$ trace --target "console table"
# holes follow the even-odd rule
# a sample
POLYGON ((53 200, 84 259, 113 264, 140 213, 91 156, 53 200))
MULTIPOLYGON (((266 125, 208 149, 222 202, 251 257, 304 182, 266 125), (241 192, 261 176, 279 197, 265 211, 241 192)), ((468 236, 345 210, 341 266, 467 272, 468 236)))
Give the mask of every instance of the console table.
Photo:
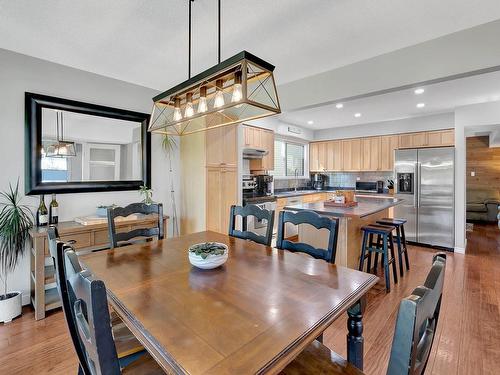
MULTIPOLYGON (((30 268, 31 302, 35 310, 35 320, 45 319, 45 312, 62 306, 59 298, 55 281, 55 270, 50 256, 47 239, 47 227, 33 227, 29 233, 31 241, 30 262, 30 268)), ((78 223, 74 221, 66 221, 56 225, 62 242, 71 240, 75 241, 74 248, 80 252, 87 252, 109 248, 109 237, 107 223, 84 225, 78 223)), ((117 231, 127 232, 139 228, 145 228, 155 226, 158 218, 153 215, 149 215, 139 219, 118 221, 115 223, 117 231)), ((167 236, 167 222, 168 216, 164 216, 163 221, 165 238, 167 236)))

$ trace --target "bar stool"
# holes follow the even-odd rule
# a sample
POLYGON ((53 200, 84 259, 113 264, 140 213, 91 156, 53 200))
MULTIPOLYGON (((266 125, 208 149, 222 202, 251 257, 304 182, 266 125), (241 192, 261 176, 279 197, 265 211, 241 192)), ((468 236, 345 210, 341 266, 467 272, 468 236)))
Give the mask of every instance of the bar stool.
POLYGON ((404 253, 405 262, 407 272, 409 269, 409 261, 406 243, 404 225, 407 221, 406 219, 392 218, 384 218, 380 220, 376 220, 377 224, 394 226, 396 231, 396 240, 398 248, 399 267, 400 271, 400 275, 402 278, 404 274, 403 267, 403 262, 402 258, 404 253))
MULTIPOLYGON (((371 266, 371 252, 375 253, 377 259, 379 252, 382 256, 382 261, 384 265, 384 272, 386 287, 386 292, 390 292, 390 285, 389 264, 392 264, 393 276, 395 285, 398 281, 397 276, 397 271, 395 261, 394 246, 392 233, 395 228, 394 226, 375 224, 371 224, 362 227, 363 235, 361 254, 359 266, 359 270, 363 271, 365 260, 368 260, 367 272, 370 272, 371 266), (377 242, 372 241, 375 234, 377 237, 377 242), (389 258, 389 250, 391 255, 389 258)), ((377 260, 375 262, 375 273, 377 266, 377 260)))

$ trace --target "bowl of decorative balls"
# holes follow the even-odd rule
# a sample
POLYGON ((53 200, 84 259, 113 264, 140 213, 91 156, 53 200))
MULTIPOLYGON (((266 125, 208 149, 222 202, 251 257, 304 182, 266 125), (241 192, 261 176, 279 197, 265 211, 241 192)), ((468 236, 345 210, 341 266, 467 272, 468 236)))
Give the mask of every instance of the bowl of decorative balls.
POLYGON ((190 263, 194 266, 201 269, 212 269, 216 268, 220 266, 226 262, 228 257, 228 248, 226 244, 215 242, 206 242, 204 243, 200 243, 190 246, 188 251, 190 263))

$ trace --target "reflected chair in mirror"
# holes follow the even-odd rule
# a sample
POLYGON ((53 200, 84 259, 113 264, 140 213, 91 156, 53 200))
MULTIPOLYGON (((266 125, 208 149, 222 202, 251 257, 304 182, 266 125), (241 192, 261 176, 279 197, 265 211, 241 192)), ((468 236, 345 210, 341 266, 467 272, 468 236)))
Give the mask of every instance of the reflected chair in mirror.
MULTIPOLYGON (((438 253, 433 258, 433 263, 430 271, 423 285, 414 289, 411 295, 405 298, 400 303, 386 375, 420 375, 424 373, 437 329, 443 290, 446 264, 446 254, 438 253)), ((296 375, 310 373, 353 375, 363 375, 363 372, 319 342, 315 340, 283 370, 281 374, 296 375)))
POLYGON ((250 204, 242 206, 231 205, 230 212, 229 236, 250 240, 254 242, 268 246, 271 246, 274 222, 274 210, 269 210, 263 209, 255 205, 250 204), (261 235, 248 230, 248 220, 250 216, 254 223, 260 223, 265 229, 265 234, 261 235), (239 215, 242 219, 242 230, 236 230, 236 220, 239 215))
POLYGON ((163 207, 161 203, 155 204, 133 203, 125 207, 109 207, 107 212, 109 236, 110 240, 110 247, 115 248, 121 246, 129 245, 131 240, 156 238, 159 239, 164 239, 163 216, 163 207), (117 232, 115 223, 115 219, 119 217, 126 217, 134 214, 147 215, 156 214, 158 218, 156 227, 144 228, 137 228, 127 232, 117 232))
POLYGON ((69 250, 64 253, 65 264, 68 270, 67 288, 70 293, 75 298, 71 305, 75 321, 76 332, 82 344, 87 366, 91 370, 90 374, 165 374, 150 355, 146 353, 125 366, 119 361, 111 327, 110 316, 108 306, 106 288, 103 281, 94 279, 88 270, 79 271, 72 267, 79 262, 74 251, 69 250))
POLYGON ((301 211, 297 212, 285 211, 281 211, 279 215, 278 232, 276 248, 284 250, 305 253, 317 259, 322 259, 330 263, 335 263, 338 234, 339 218, 330 218, 322 216, 312 211, 301 211), (328 243, 326 249, 318 248, 306 243, 298 242, 293 242, 285 238, 285 230, 287 222, 295 225, 308 224, 319 230, 324 229, 329 231, 328 243))
MULTIPOLYGON (((83 271, 76 256, 71 258, 72 264, 69 268, 65 266, 64 259, 64 255, 66 251, 74 251, 70 244, 60 241, 56 227, 48 227, 47 232, 49 250, 54 264, 56 284, 61 301, 63 310, 73 344, 77 352, 77 356, 82 368, 79 370, 86 374, 90 373, 87 367, 86 360, 81 341, 79 337, 76 333, 75 319, 71 305, 75 299, 68 289, 66 280, 68 280, 67 269, 72 273, 83 271)), ((130 363, 145 353, 144 348, 130 331, 125 324, 116 313, 111 312, 110 317, 111 317, 112 331, 120 363, 130 363)))

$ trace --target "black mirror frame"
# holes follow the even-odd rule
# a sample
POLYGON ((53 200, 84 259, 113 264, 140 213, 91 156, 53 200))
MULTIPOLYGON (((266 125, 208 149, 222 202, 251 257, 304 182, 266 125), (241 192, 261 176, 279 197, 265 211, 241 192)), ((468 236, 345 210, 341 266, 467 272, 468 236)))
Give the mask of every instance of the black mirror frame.
POLYGON ((147 131, 150 115, 142 113, 93 104, 26 92, 25 97, 25 194, 30 195, 91 192, 137 190, 142 184, 151 188, 151 134, 147 131), (118 181, 41 182, 41 116, 43 108, 57 109, 97 116, 138 122, 142 124, 141 140, 143 165, 142 166, 142 180, 118 181))

